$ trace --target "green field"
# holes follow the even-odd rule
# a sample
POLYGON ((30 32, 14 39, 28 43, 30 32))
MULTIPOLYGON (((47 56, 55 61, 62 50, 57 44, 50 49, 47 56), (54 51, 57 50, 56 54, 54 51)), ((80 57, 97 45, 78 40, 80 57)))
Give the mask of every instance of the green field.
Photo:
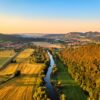
POLYGON ((11 57, 14 57, 16 53, 15 52, 14 50, 10 50, 6 49, 8 50, 1 50, 0 53, 0 69, 2 67, 8 62, 13 58, 11 57))
POLYGON ((0 68, 10 59, 12 58, 6 57, 1 57, 0 60, 0 68))
POLYGON ((67 100, 87 100, 87 98, 84 94, 82 90, 79 86, 72 78, 68 72, 67 67, 64 66, 62 62, 58 59, 56 59, 55 62, 57 66, 58 70, 58 73, 55 75, 54 75, 53 79, 56 81, 61 81, 62 82, 62 86, 63 86, 61 90, 63 94, 64 93, 66 96, 67 100))

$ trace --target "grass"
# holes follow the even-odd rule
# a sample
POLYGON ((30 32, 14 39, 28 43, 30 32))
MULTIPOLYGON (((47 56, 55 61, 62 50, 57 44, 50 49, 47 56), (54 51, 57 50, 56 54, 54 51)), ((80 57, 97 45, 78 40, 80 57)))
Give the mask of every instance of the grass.
POLYGON ((58 73, 55 75, 54 75, 53 79, 56 81, 61 81, 63 86, 62 90, 62 94, 63 92, 66 96, 67 100, 87 100, 87 98, 84 94, 82 90, 77 83, 73 80, 71 76, 68 72, 67 66, 66 68, 63 63, 58 59, 55 60, 55 61, 58 68, 58 73))
POLYGON ((0 68, 4 66, 3 65, 7 63, 14 55, 15 57, 15 52, 12 50, 3 50, 5 51, 0 51, 0 68))
POLYGON ((8 57, 1 57, 0 60, 0 68, 11 58, 8 57))

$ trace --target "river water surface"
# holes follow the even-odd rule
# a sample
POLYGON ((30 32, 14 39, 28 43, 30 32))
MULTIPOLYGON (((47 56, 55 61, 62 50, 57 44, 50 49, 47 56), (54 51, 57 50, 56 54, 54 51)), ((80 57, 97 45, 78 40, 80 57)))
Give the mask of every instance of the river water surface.
POLYGON ((52 84, 51 85, 50 77, 55 63, 53 57, 49 51, 48 50, 48 54, 50 59, 50 64, 45 78, 44 79, 46 83, 47 84, 45 84, 49 94, 51 100, 59 100, 56 92, 52 84))

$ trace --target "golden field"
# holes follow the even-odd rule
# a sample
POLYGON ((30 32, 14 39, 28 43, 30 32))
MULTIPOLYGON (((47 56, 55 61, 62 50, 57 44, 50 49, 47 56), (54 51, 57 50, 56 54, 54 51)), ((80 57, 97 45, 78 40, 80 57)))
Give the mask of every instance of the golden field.
POLYGON ((16 58, 17 63, 18 62, 22 62, 20 61, 25 60, 29 57, 30 57, 30 56, 34 51, 34 49, 26 49, 20 53, 16 58))
POLYGON ((12 57, 14 54, 15 56, 15 54, 14 50, 3 50, 5 51, 0 51, 0 58, 3 57, 12 57))
POLYGON ((39 79, 36 77, 26 76, 22 76, 18 78, 15 78, 0 86, 0 100, 32 100, 32 93, 33 95, 32 91, 35 90, 33 89, 37 87, 35 87, 36 85, 36 81, 39 79))
POLYGON ((23 63, 13 63, 15 64, 10 64, 4 69, 0 71, 0 75, 4 75, 13 74, 16 70, 20 70, 21 72, 21 74, 39 74, 37 73, 41 72, 41 70, 45 67, 44 64, 39 64, 33 63, 35 64, 23 63))
MULTIPOLYGON (((20 53, 16 58, 16 59, 20 61, 17 63, 18 62, 14 63, 11 63, 6 67, 4 69, 0 70, 0 76, 6 76, 12 74, 13 74, 18 70, 20 70, 21 74, 20 76, 12 78, 12 79, 8 81, 3 84, 0 85, 0 100, 32 100, 33 92, 36 87, 37 82, 40 80, 39 75, 44 69, 45 68, 45 64, 41 63, 32 63, 32 64, 28 62, 28 59, 30 56, 34 51, 34 49, 26 49, 20 53), (26 59, 25 61, 24 61, 19 58, 26 59)), ((1 81, 3 79, 1 78, 0 78, 1 81)))
POLYGON ((16 70, 18 66, 18 64, 9 64, 6 68, 0 71, 0 75, 2 75, 13 74, 16 70))

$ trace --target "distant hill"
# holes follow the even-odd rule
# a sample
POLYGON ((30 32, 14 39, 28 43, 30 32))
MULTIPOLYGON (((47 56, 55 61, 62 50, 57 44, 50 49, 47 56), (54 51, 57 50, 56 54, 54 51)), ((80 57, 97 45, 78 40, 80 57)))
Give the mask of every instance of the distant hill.
POLYGON ((36 41, 40 40, 41 42, 41 40, 45 41, 49 40, 47 41, 52 40, 60 40, 65 41, 69 40, 70 41, 74 40, 81 41, 99 41, 100 43, 100 32, 84 32, 86 33, 78 32, 69 32, 71 33, 61 34, 41 34, 43 33, 37 34, 31 34, 33 33, 27 34, 9 34, 11 35, 5 34, 0 34, 0 40, 7 41, 36 41))
POLYGON ((47 38, 49 39, 43 37, 43 35, 39 36, 41 35, 37 36, 39 35, 29 34, 4 34, 0 33, 0 41, 7 41, 20 42, 25 42, 38 41, 52 41, 52 39, 51 39, 47 38))
POLYGON ((15 34, 13 35, 14 34, 8 35, 10 34, 4 34, 0 33, 0 40, 7 41, 13 41, 20 40, 22 38, 20 36, 15 34))
POLYGON ((66 36, 69 37, 86 37, 90 38, 93 37, 91 38, 99 36, 100 34, 99 32, 88 32, 84 33, 78 32, 69 32, 71 33, 67 33, 66 36))
POLYGON ((47 34, 43 36, 44 38, 49 39, 53 39, 54 41, 57 40, 63 40, 64 41, 65 40, 64 36, 66 35, 64 34, 47 34))
POLYGON ((100 41, 100 32, 88 32, 84 33, 80 32, 69 32, 71 33, 61 34, 48 34, 43 37, 53 39, 65 40, 63 41, 68 40, 74 39, 79 40, 81 41, 82 40, 87 40, 96 41, 100 41))
POLYGON ((70 39, 68 38, 73 39, 74 38, 75 39, 79 39, 80 41, 83 40, 87 40, 85 39, 92 41, 100 41, 100 33, 98 32, 88 32, 84 33, 76 32, 71 32, 69 33, 68 33, 65 35, 66 39, 70 39))

